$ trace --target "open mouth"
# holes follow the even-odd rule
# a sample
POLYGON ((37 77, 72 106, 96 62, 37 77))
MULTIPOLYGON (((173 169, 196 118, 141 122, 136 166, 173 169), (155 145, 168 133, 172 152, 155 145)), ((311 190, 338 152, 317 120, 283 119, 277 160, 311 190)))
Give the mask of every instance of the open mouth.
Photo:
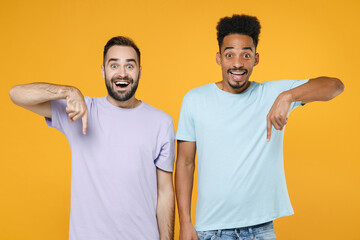
POLYGON ((231 75, 231 76, 234 81, 238 81, 242 80, 243 77, 246 73, 247 75, 247 70, 245 69, 239 69, 241 70, 235 69, 229 69, 228 71, 231 75))
POLYGON ((125 88, 130 85, 130 82, 128 81, 115 81, 114 83, 116 86, 117 87, 121 88, 125 88))
POLYGON ((233 75, 241 75, 241 76, 245 74, 247 72, 245 71, 231 71, 229 72, 233 75))

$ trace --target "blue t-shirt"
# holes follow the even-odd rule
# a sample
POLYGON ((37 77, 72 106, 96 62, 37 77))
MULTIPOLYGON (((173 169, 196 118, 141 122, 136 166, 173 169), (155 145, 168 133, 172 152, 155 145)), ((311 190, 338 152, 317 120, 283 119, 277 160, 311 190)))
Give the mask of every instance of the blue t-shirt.
MULTIPOLYGON (((196 142, 198 165, 198 193, 195 224, 196 231, 202 231, 243 227, 264 223, 280 217, 294 214, 289 198, 286 185, 283 162, 283 137, 284 131, 279 131, 273 128, 270 142, 266 142, 266 117, 276 98, 282 92, 296 87, 307 82, 307 80, 282 80, 261 83, 251 82, 250 86, 243 92, 239 94, 233 94, 221 90, 213 83, 189 91, 183 99, 176 139, 186 141, 196 142)), ((301 102, 293 102, 290 111, 301 104, 301 102)))

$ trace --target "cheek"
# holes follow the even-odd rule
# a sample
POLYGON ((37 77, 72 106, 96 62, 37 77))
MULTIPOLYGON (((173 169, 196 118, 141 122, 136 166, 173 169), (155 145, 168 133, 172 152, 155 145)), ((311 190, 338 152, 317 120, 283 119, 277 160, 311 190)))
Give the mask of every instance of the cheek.
POLYGON ((248 61, 248 64, 247 62, 246 66, 248 70, 252 69, 255 65, 255 60, 250 60, 252 61, 248 61))
POLYGON ((110 78, 112 75, 111 71, 109 70, 105 70, 104 73, 105 77, 110 78))
POLYGON ((226 71, 228 68, 229 70, 230 64, 231 66, 230 62, 226 61, 228 62, 223 62, 221 66, 222 69, 226 71))

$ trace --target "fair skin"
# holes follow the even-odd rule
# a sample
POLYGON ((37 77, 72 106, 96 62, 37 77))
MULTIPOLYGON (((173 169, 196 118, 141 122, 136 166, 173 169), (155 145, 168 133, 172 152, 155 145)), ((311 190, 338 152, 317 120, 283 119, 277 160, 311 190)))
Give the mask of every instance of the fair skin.
MULTIPOLYGON (((45 117, 52 118, 50 101, 60 99, 66 99, 66 111, 69 117, 69 121, 73 122, 81 119, 82 123, 82 133, 86 135, 88 124, 88 110, 82 94, 77 88, 71 86, 67 86, 44 83, 33 83, 14 86, 9 93, 11 100, 16 104, 35 113, 45 117)), ((124 46, 113 46, 108 51, 104 61, 104 65, 101 67, 102 75, 110 85, 117 96, 121 97, 127 94, 133 85, 139 80, 141 73, 141 69, 136 51, 132 47, 124 46), (118 80, 124 78, 133 80, 118 80)), ((161 170, 157 168, 157 179, 158 193, 157 210, 156 214, 158 223, 161 240, 169 240, 173 239, 174 219, 174 192, 172 178, 172 173, 161 170)), ((135 95, 124 101, 119 101, 108 95, 107 100, 115 106, 123 108, 135 108, 142 102, 135 98, 135 95)))
MULTIPOLYGON (((216 83, 217 87, 224 91, 234 94, 240 94, 248 88, 250 84, 249 80, 253 69, 259 62, 259 55, 256 51, 252 38, 250 36, 237 34, 230 34, 224 38, 221 50, 216 56, 216 62, 221 66, 222 72, 222 81, 216 83)), ((267 128, 266 140, 271 141, 271 131, 272 127, 278 130, 282 130, 286 124, 289 111, 292 102, 299 101, 303 103, 308 103, 314 101, 327 101, 337 96, 344 90, 344 86, 339 79, 327 77, 319 77, 311 79, 306 83, 296 88, 284 92, 279 95, 274 102, 266 118, 267 128)), ((180 222, 180 240, 197 240, 198 238, 195 230, 191 221, 191 198, 195 165, 196 142, 178 141, 178 147, 176 164, 175 185, 179 212, 180 222)))
MULTIPOLYGON (((124 46, 112 46, 108 51, 104 61, 104 65, 101 66, 102 77, 111 84, 111 86, 119 97, 125 96, 127 92, 129 92, 131 87, 137 82, 141 75, 141 67, 138 63, 138 58, 136 52, 132 47, 124 46), (131 79, 135 82, 131 82, 128 80, 118 80, 126 77, 131 79), (111 81, 112 78, 119 78, 115 81, 111 81)), ((108 95, 107 100, 114 105, 118 107, 125 108, 133 108, 137 106, 141 103, 134 95, 129 99, 125 101, 119 101, 108 95)))
POLYGON ((159 230, 161 240, 174 240, 174 228, 175 206, 175 198, 173 186, 173 176, 171 172, 167 172, 157 168, 157 185, 158 193, 157 208, 156 213, 159 230))

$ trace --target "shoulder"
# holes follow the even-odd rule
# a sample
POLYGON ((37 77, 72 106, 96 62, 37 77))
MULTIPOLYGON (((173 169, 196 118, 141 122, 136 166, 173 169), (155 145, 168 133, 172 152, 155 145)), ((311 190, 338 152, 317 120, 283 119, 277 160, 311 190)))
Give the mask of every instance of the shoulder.
POLYGON ((199 98, 206 96, 207 96, 212 92, 214 83, 209 83, 209 84, 189 90, 184 97, 184 100, 189 100, 189 101, 194 99, 199 98))
POLYGON ((105 98, 106 97, 93 97, 85 96, 84 99, 87 105, 88 104, 98 104, 103 102, 105 98))
POLYGON ((214 83, 211 83, 192 89, 189 91, 188 91, 186 95, 199 95, 208 93, 213 88, 214 83))
POLYGON ((96 97, 92 97, 94 98, 87 96, 86 97, 85 95, 84 100, 87 106, 89 114, 90 114, 94 111, 92 110, 99 108, 100 104, 102 100, 102 98, 96 97))
POLYGON ((281 90, 286 90, 294 88, 303 84, 307 82, 308 80, 309 79, 301 80, 292 80, 286 79, 286 80, 268 81, 261 83, 261 85, 265 88, 269 88, 281 90))
POLYGON ((142 102, 142 111, 145 116, 143 117, 146 117, 154 119, 157 121, 170 124, 173 121, 171 116, 163 111, 148 104, 144 102, 142 102))
POLYGON ((93 103, 94 101, 98 101, 96 99, 98 98, 92 98, 88 96, 85 96, 84 99, 86 104, 89 105, 93 103))

